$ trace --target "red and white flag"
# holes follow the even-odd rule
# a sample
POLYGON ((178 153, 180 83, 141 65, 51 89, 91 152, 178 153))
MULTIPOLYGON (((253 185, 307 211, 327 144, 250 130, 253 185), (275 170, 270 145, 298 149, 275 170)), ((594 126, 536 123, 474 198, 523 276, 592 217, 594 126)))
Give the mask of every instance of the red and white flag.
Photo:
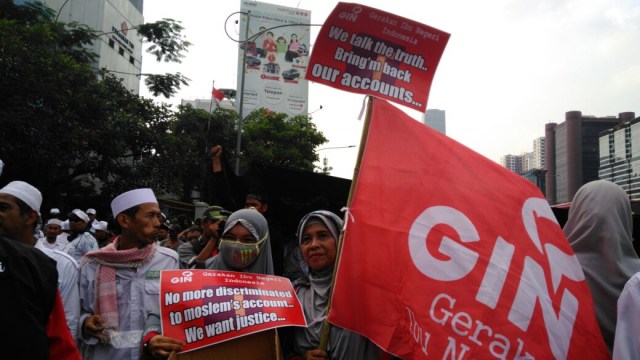
POLYGON ((364 335, 389 352, 404 359, 600 359, 610 358, 595 318, 592 299, 581 268, 543 195, 532 183, 447 137, 425 126, 383 100, 374 99, 369 132, 353 198, 334 289, 329 320, 333 324, 364 335))
POLYGON ((212 84, 212 98, 216 100, 218 103, 224 99, 224 95, 222 92, 215 88, 215 81, 213 81, 212 84))

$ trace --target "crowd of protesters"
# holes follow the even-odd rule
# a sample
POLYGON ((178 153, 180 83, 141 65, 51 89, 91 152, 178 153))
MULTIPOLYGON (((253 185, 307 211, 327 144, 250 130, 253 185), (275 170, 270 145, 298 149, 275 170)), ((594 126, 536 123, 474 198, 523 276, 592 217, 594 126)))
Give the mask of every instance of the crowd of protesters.
MULTIPOLYGON (((186 345, 183 341, 163 335, 160 325, 160 271, 178 269, 203 269, 233 271, 282 276, 274 267, 274 262, 288 263, 283 254, 273 254, 264 196, 248 194, 245 208, 231 212, 219 206, 207 207, 201 218, 187 221, 169 220, 161 210, 153 190, 147 188, 133 189, 118 196, 111 201, 112 224, 99 220, 94 209, 74 209, 63 216, 58 208, 51 209, 44 223, 40 211, 42 196, 39 190, 25 182, 13 181, 0 189, 0 283, 5 291, 11 287, 17 300, 15 305, 1 307, 3 320, 22 315, 21 325, 2 335, 19 345, 28 341, 24 355, 31 359, 117 359, 166 358, 186 345)), ((632 216, 629 199, 623 189, 609 181, 594 181, 583 186, 575 196, 564 231, 581 265, 594 300, 596 316, 603 336, 613 357, 619 359, 632 359, 640 355, 640 261, 632 245, 632 216)), ((362 336, 336 327, 331 328, 327 348, 319 349, 322 319, 326 318, 333 270, 336 262, 337 243, 343 220, 327 210, 316 210, 301 218, 297 231, 296 276, 292 280, 309 326, 280 329, 284 359, 373 359, 390 358, 381 349, 362 336)))

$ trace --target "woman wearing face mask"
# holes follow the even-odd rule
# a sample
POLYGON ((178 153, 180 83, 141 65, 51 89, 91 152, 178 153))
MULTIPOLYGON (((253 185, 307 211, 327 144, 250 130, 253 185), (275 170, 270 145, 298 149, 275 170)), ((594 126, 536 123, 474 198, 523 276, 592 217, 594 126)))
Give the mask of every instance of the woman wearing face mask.
POLYGON ((388 355, 367 339, 355 333, 333 326, 331 328, 327 350, 323 351, 318 348, 320 340, 322 324, 327 315, 327 304, 329 296, 332 274, 336 259, 337 247, 337 241, 343 222, 339 217, 331 212, 323 210, 317 210, 304 216, 299 224, 297 234, 300 248, 304 261, 309 267, 309 274, 294 282, 294 287, 303 308, 308 327, 291 327, 287 329, 288 333, 283 334, 283 351, 285 359, 389 359, 388 355))
POLYGON ((221 238, 218 255, 207 260, 206 265, 206 269, 246 272, 260 274, 273 275, 274 271, 271 250, 270 240, 267 222, 263 215, 254 209, 241 209, 230 215, 225 225, 221 238))
MULTIPOLYGON (((263 215, 254 209, 243 209, 235 212, 227 218, 220 242, 218 254, 206 261, 206 269, 245 272, 269 275, 274 273, 271 255, 271 248, 267 222, 263 215)), ((159 332, 160 326, 160 314, 151 314, 147 321, 146 335, 142 344, 155 337, 150 352, 157 358, 165 358, 169 356, 173 346, 182 342, 180 340, 164 336, 159 332)))

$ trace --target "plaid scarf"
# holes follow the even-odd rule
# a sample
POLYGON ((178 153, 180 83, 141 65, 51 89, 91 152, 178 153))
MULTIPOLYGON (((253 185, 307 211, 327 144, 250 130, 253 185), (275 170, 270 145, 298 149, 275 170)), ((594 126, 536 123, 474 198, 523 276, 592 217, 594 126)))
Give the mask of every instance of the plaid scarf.
POLYGON ((144 265, 150 261, 155 253, 156 247, 155 243, 151 244, 140 249, 136 248, 124 250, 117 250, 120 237, 117 237, 112 243, 98 250, 87 253, 83 259, 83 262, 95 262, 99 264, 97 271, 95 305, 95 313, 101 316, 104 324, 107 328, 118 329, 119 321, 117 302, 116 279, 116 269, 121 268, 138 268, 144 265))

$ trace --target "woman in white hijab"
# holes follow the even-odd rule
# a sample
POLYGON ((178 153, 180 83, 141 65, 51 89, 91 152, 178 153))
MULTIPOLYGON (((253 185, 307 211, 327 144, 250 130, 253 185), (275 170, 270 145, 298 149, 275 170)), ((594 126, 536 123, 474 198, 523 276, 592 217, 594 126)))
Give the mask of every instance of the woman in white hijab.
POLYGON ((274 271, 268 226, 267 221, 261 213, 254 209, 241 209, 230 215, 226 221, 219 246, 219 254, 207 260, 205 269, 216 270, 236 271, 269 275, 273 275, 274 271))
POLYGON ((621 187, 609 181, 597 180, 583 185, 575 195, 570 209, 568 219, 563 229, 583 270, 594 301, 596 315, 601 331, 610 351, 613 347, 616 324, 617 300, 626 283, 636 272, 640 271, 640 261, 633 247, 632 230, 632 213, 628 195, 621 187))
POLYGON ((328 211, 318 210, 305 215, 299 223, 297 234, 300 248, 304 261, 309 267, 308 275, 294 282, 294 287, 301 303, 308 326, 287 328, 290 332, 284 335, 283 344, 285 359, 300 357, 307 359, 379 359, 383 353, 376 345, 358 334, 333 326, 331 328, 328 347, 326 352, 318 348, 320 340, 322 324, 327 315, 327 306, 332 274, 336 259, 337 247, 337 241, 343 221, 336 215, 328 211))

